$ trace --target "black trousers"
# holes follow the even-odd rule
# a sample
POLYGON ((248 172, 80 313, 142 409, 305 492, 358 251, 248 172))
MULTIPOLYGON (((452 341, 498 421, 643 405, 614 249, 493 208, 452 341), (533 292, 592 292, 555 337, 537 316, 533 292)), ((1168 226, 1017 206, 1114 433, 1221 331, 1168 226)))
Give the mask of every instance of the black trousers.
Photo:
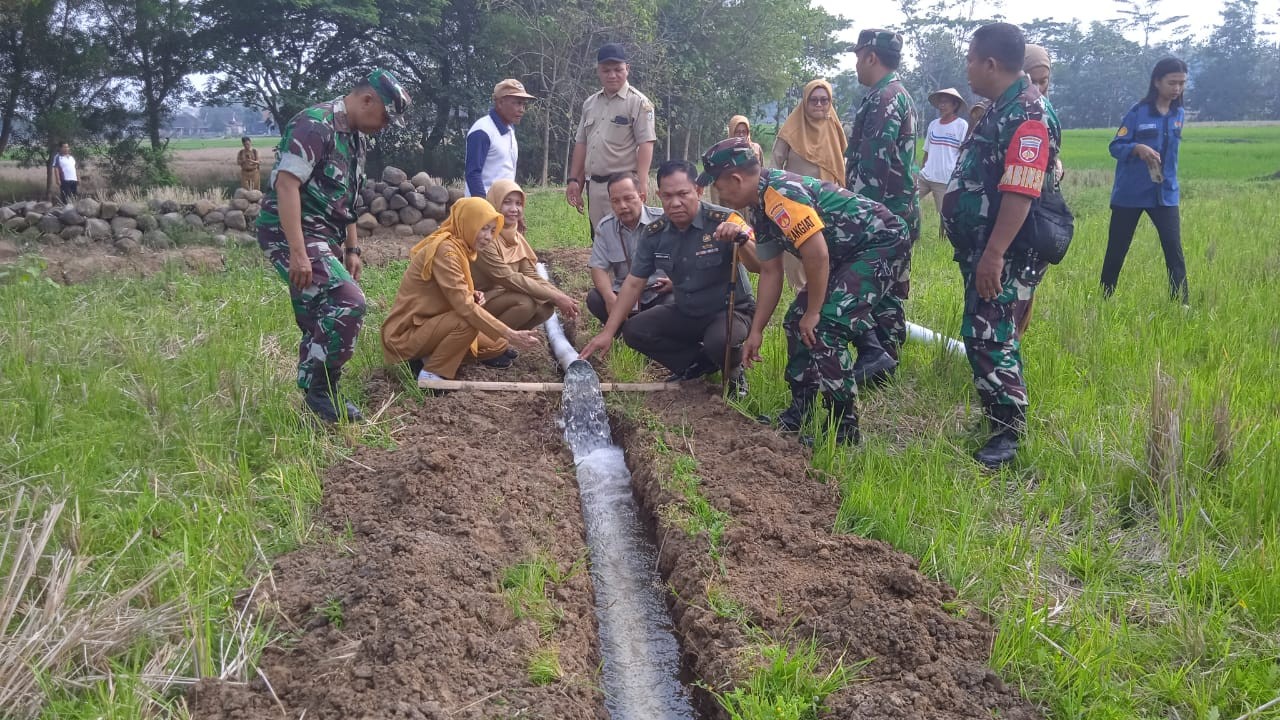
MULTIPOLYGON (((723 312, 695 318, 682 313, 673 302, 649 308, 633 315, 622 327, 623 339, 630 347, 663 365, 674 373, 680 373, 687 369, 701 352, 719 368, 723 365, 726 342, 726 318, 723 312)), ((740 361, 740 348, 748 333, 753 309, 740 306, 733 313, 730 365, 736 367, 740 361)))
POLYGON ((63 203, 67 203, 76 200, 78 196, 78 181, 62 181, 60 187, 61 199, 63 203))
POLYGON ((1169 283, 1171 297, 1185 303, 1189 301, 1189 289, 1180 233, 1180 216, 1178 206, 1161 206, 1146 208, 1112 207, 1108 241, 1100 281, 1105 295, 1110 296, 1114 291, 1138 222, 1144 212, 1148 215, 1156 229, 1163 251, 1169 283))

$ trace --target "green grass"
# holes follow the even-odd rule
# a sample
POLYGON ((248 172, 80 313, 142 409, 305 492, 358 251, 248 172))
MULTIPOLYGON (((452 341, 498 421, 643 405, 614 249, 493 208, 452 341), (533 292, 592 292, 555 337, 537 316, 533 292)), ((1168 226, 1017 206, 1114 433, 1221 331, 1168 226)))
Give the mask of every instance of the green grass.
POLYGON ((841 657, 827 672, 820 671, 821 649, 816 639, 792 644, 769 643, 758 646, 759 660, 745 681, 727 693, 713 693, 730 720, 817 720, 827 696, 846 686, 866 662, 852 668, 845 665, 841 657))
POLYGON ((501 589, 516 619, 528 619, 534 621, 544 639, 554 632, 563 616, 563 611, 551 601, 548 592, 551 586, 563 582, 576 571, 577 566, 563 573, 552 557, 539 553, 504 570, 500 582, 501 589))
POLYGON ((564 676, 564 671, 560 661, 559 649, 553 646, 539 649, 532 654, 529 661, 527 671, 529 679, 534 685, 541 686, 547 685, 560 681, 564 676))
MULTIPOLYGON (((1158 242, 1144 220, 1114 298, 1104 303, 1096 288, 1108 221, 1110 131, 1067 132, 1068 197, 1077 213, 1077 242, 1063 265, 1052 268, 1040 289, 1024 351, 1033 406, 1030 431, 1017 467, 997 475, 981 474, 968 456, 980 439, 968 366, 935 346, 910 344, 896 384, 863 398, 865 445, 851 452, 820 446, 815 462, 841 485, 840 529, 886 540, 919 558, 923 570, 958 587, 961 601, 991 616, 998 629, 993 664, 1054 718, 1238 717, 1273 700, 1280 685, 1279 497, 1280 438, 1280 336, 1274 310, 1280 259, 1277 183, 1250 180, 1279 170, 1280 128, 1190 128, 1183 147, 1183 232, 1192 291, 1190 311, 1168 302, 1158 242)), ((108 280, 68 288, 39 283, 0 283, 0 505, 10 505, 24 487, 30 502, 68 501, 53 543, 88 562, 81 589, 117 592, 156 567, 170 567, 138 605, 181 604, 184 629, 161 640, 140 641, 115 658, 111 678, 77 688, 50 680, 45 718, 134 718, 151 713, 153 694, 139 676, 153 659, 181 677, 220 674, 228 657, 246 656, 243 677, 274 630, 240 614, 236 598, 266 570, 271 557, 315 536, 310 515, 321 494, 319 472, 361 443, 391 443, 382 425, 318 432, 298 422, 299 398, 292 379, 297 336, 284 289, 255 251, 233 252, 228 272, 198 277, 175 270, 144 281, 108 280)), ((925 234, 915 251, 910 319, 953 336, 959 324, 959 276, 926 201, 925 234)), ((557 192, 533 192, 529 209, 530 236, 538 247, 587 245, 586 223, 557 192)), ((398 263, 365 274, 371 310, 348 377, 357 379, 382 363, 376 331, 405 265, 398 263)), ((766 339, 766 362, 752 371, 746 413, 777 412, 786 402, 782 335, 774 326, 766 339)), ((172 693, 157 700, 172 709, 172 693)))

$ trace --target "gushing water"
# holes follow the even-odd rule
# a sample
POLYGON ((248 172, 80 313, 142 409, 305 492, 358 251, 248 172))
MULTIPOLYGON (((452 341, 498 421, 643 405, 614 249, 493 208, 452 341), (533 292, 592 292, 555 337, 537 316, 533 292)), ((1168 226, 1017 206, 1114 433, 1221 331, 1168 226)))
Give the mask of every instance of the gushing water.
POLYGON ((686 689, 679 683, 679 648, 673 634, 656 567, 656 550, 646 536, 631 489, 631 478, 622 450, 613 444, 597 376, 587 361, 575 360, 566 368, 563 401, 566 440, 574 454, 591 562, 591 572, 595 590, 607 708, 613 720, 692 720, 694 715, 686 689))

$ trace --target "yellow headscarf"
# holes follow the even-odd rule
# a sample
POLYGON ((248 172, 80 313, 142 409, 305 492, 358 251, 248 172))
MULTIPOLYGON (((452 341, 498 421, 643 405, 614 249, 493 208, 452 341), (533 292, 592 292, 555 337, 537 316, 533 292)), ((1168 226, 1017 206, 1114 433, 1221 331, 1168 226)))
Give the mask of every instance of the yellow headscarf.
MULTIPOLYGON (((498 244, 498 249, 504 263, 513 265, 525 259, 533 263, 537 263, 537 256, 521 232, 519 228, 507 226, 501 229, 501 233, 495 236, 494 242, 498 244)), ((513 181, 505 179, 501 179, 494 182, 488 193, 488 202, 501 213, 501 207, 506 197, 512 193, 519 193, 522 199, 526 199, 526 195, 519 185, 513 181)))
POLYGON ((495 234, 502 231, 504 219, 485 198, 460 198, 452 207, 449 216, 436 231, 419 242, 410 250, 410 257, 415 258, 420 253, 424 253, 421 277, 425 281, 430 281, 435 257, 442 250, 456 250, 470 262, 462 263, 464 275, 469 292, 475 292, 469 263, 476 259, 476 237, 481 229, 490 222, 496 220, 495 234))
POLYGON ((788 117, 778 132, 778 138, 783 140, 790 146, 792 151, 819 167, 822 174, 821 178, 843 186, 845 181, 844 170, 844 152, 847 145, 847 140, 835 109, 835 100, 832 86, 824 79, 814 79, 804 87, 801 101, 788 117), (832 101, 826 120, 814 121, 809 118, 805 110, 812 92, 819 87, 826 89, 832 101))
POLYGON ((748 136, 746 140, 751 141, 750 131, 751 133, 751 126, 749 120, 744 116, 740 115, 736 115, 729 119, 727 137, 734 137, 736 129, 739 125, 747 125, 748 136))
POLYGON ((1052 68, 1050 57, 1047 50, 1043 46, 1032 44, 1026 44, 1025 49, 1023 72, 1029 73, 1034 68, 1039 67, 1052 68))

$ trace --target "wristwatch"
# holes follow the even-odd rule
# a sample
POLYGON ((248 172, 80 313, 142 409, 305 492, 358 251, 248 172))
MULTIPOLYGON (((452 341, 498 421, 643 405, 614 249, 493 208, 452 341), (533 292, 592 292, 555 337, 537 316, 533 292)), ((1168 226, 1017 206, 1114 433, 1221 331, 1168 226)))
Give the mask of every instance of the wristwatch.
POLYGON ((359 246, 345 247, 344 245, 344 252, 348 254, 353 254, 357 256, 362 256, 362 250, 359 246))

